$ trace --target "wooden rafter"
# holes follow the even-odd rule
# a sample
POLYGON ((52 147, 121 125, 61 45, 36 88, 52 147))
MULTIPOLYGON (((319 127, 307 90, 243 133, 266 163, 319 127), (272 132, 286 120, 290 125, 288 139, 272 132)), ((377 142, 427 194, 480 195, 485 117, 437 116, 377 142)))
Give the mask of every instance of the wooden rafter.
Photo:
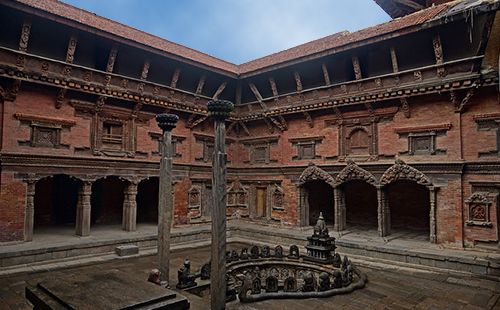
POLYGON ((55 101, 55 105, 56 109, 60 109, 62 106, 65 100, 66 95, 67 91, 67 89, 65 88, 61 88, 59 91, 55 101))
POLYGON ((358 80, 362 79, 362 75, 360 65, 359 59, 357 56, 353 56, 352 59, 352 63, 355 76, 355 79, 358 80))
POLYGON ((298 71, 295 71, 294 73, 294 77, 296 84, 296 88, 297 92, 301 92, 303 89, 301 78, 301 77, 298 71))
POLYGON ((395 73, 399 72, 399 66, 396 51, 394 47, 390 47, 391 63, 392 63, 393 73, 395 73))
POLYGON ((181 71, 178 67, 174 72, 171 79, 170 87, 172 88, 176 88, 177 86, 177 84, 181 71))
POLYGON ((216 100, 217 100, 226 87, 227 83, 228 82, 223 82, 217 89, 213 96, 213 99, 216 100))
POLYGON ((322 63, 322 68, 325 84, 327 86, 329 86, 331 83, 329 74, 328 69, 325 63, 322 63))
POLYGON ((110 51, 108 58, 106 69, 106 72, 111 73, 113 72, 114 67, 118 51, 117 47, 115 46, 113 46, 113 47, 110 51))
POLYGON ((278 97, 279 94, 278 91, 275 79, 273 77, 269 77, 269 81, 273 95, 274 97, 278 97))
POLYGON ((143 68, 141 73, 141 77, 139 77, 143 80, 146 80, 148 76, 150 67, 150 63, 149 60, 146 60, 143 65, 143 68))
POLYGON ((77 47, 77 43, 78 41, 76 36, 71 36, 68 42, 68 44, 66 56, 66 62, 71 64, 74 60, 74 55, 77 47))
POLYGON ((28 42, 30 37, 31 27, 32 24, 31 19, 28 18, 24 20, 21 30, 21 34, 19 44, 19 50, 25 52, 27 52, 28 48, 28 42))
POLYGON ((247 135, 250 136, 250 133, 248 128, 244 122, 240 121, 239 123, 247 135))
POLYGON ((196 94, 199 95, 202 93, 205 83, 206 79, 206 75, 203 75, 200 79, 197 86, 196 90, 196 94))

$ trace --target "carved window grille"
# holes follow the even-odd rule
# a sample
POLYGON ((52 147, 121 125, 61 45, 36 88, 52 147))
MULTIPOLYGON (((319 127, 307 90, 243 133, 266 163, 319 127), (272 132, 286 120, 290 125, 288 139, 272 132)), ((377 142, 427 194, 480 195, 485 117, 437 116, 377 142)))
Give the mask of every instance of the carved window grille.
POLYGON ((407 138, 408 142, 408 150, 404 152, 400 152, 401 155, 437 155, 446 154, 446 149, 441 149, 437 147, 437 137, 446 135, 446 133, 451 127, 451 123, 446 123, 444 124, 428 125, 416 127, 395 128, 395 132, 399 135, 400 138, 407 138))
POLYGON ((124 131, 123 128, 123 124, 120 122, 116 122, 104 121, 102 127, 102 142, 105 144, 114 144, 121 145, 123 142, 123 135, 124 131))
POLYGON ((468 219, 465 223, 469 226, 494 227, 490 219, 490 208, 493 203, 493 200, 489 193, 483 192, 477 192, 472 194, 469 198, 465 200, 467 207, 468 215, 468 219))
POLYGON ((229 188, 227 192, 226 200, 227 206, 227 215, 230 216, 244 217, 248 217, 249 213, 248 206, 248 191, 246 187, 242 186, 239 181, 235 181, 229 188))
POLYGON ((269 163, 270 159, 270 149, 269 144, 264 144, 260 145, 253 145, 251 152, 251 160, 250 158, 251 163, 269 163))
POLYGON ((31 139, 30 144, 34 147, 41 147, 58 148, 60 145, 60 138, 61 126, 46 126, 39 124, 32 124, 31 128, 31 139))
POLYGON ((282 211, 285 209, 284 204, 284 193, 281 187, 277 185, 275 185, 273 190, 271 198, 272 200, 272 208, 273 210, 282 211))
POLYGON ((477 123, 479 131, 491 131, 495 132, 496 142, 495 140, 496 148, 489 151, 484 152, 479 152, 479 157, 500 157, 500 113, 496 113, 491 115, 479 115, 474 117, 477 123))
MULTIPOLYGON (((179 136, 172 136, 172 156, 175 157, 182 157, 182 154, 178 152, 178 144, 181 144, 185 137, 179 136)), ((162 134, 151 132, 149 134, 153 140, 157 141, 157 149, 151 153, 154 155, 161 155, 162 153, 162 134)))

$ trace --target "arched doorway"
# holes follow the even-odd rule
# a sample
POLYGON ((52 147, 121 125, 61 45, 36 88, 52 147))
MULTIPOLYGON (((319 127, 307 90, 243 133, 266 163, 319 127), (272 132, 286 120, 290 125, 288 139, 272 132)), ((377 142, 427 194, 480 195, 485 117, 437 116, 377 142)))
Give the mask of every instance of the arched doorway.
POLYGON ((324 181, 320 180, 314 180, 316 181, 311 181, 305 184, 304 187, 307 191, 307 201, 309 208, 309 225, 315 225, 318 219, 320 212, 322 213, 325 220, 328 225, 334 225, 334 199, 333 188, 328 184, 324 181))
POLYGON ((80 185, 78 181, 66 175, 55 175, 37 181, 35 185, 34 208, 34 232, 36 233, 37 228, 50 227, 64 227, 73 228, 76 220, 76 208, 78 200, 78 193, 80 185))
POLYGON ((158 206, 159 184, 159 177, 151 177, 139 183, 138 187, 137 200, 137 224, 158 224, 158 206))
POLYGON ((122 224, 124 193, 126 186, 126 182, 115 176, 105 177, 94 182, 92 186, 91 205, 91 225, 99 225, 122 224))
POLYGON ((334 224, 335 220, 334 199, 334 180, 332 176, 312 163, 310 163, 308 167, 304 170, 299 178, 298 186, 299 192, 299 222, 301 226, 315 225, 320 212, 323 212, 323 215, 328 224, 334 224))
POLYGON ((342 189, 344 194, 346 214, 346 221, 347 227, 357 226, 363 229, 378 229, 378 209, 377 192, 376 188, 372 185, 360 180, 352 180, 342 184, 342 189))
POLYGON ((407 180, 399 180, 388 185, 386 190, 391 220, 391 231, 403 230, 416 232, 428 236, 429 232, 430 197, 428 188, 413 181, 407 180))

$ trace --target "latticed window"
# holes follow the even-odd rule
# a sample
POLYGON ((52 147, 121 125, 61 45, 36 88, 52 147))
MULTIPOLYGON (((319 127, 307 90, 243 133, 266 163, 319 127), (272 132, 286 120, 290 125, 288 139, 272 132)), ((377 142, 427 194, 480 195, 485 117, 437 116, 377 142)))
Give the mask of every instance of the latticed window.
POLYGON ((105 122, 103 122, 103 130, 102 139, 103 143, 106 143, 121 144, 123 140, 123 124, 119 123, 105 122))
POLYGON ((370 140, 368 134, 365 130, 361 129, 355 129, 351 134, 349 138, 349 153, 354 155, 359 154, 368 154, 369 152, 369 142, 370 140))

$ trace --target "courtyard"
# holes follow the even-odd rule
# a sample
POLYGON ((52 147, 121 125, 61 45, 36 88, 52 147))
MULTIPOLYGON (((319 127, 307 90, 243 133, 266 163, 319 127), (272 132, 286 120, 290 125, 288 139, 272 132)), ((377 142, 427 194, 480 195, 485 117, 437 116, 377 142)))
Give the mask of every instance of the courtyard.
MULTIPOLYGON (((460 276, 407 268, 393 268, 389 270, 381 265, 372 265, 361 262, 355 262, 368 277, 368 283, 364 288, 345 295, 338 295, 330 298, 320 299, 290 300, 270 300, 247 304, 243 304, 236 301, 227 304, 227 309, 386 309, 500 309, 500 283, 467 276, 460 276)), ((45 279, 71 275, 75 276, 109 272, 121 272, 134 281, 146 281, 149 271, 156 266, 156 256, 127 258, 77 267, 67 268, 46 272, 28 273, 0 278, 0 309, 32 309, 24 297, 24 291, 27 283, 36 283, 45 279)), ((176 283, 177 270, 181 267, 185 258, 190 258, 192 266, 192 271, 197 271, 203 263, 207 261, 210 255, 210 246, 193 249, 174 250, 170 264, 171 271, 170 276, 171 283, 176 283)), ((207 292, 202 297, 185 292, 180 292, 188 298, 191 304, 191 309, 209 309, 209 297, 207 292)), ((227 247, 231 249, 238 249, 248 245, 232 243, 227 247)))

